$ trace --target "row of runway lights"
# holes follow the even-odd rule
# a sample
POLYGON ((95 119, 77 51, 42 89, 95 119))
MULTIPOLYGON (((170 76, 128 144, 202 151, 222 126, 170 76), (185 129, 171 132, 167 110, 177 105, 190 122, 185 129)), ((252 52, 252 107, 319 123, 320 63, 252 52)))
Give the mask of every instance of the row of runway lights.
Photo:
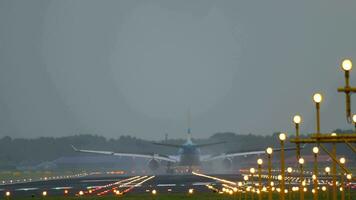
MULTIPOLYGON (((134 188, 139 186, 148 181, 154 178, 156 176, 145 176, 139 177, 141 176, 137 176, 126 179, 102 186, 93 188, 89 187, 88 190, 82 191, 84 190, 81 190, 77 193, 74 195, 79 196, 83 196, 89 194, 93 194, 98 191, 104 189, 107 189, 96 194, 99 196, 101 196, 106 194, 112 191, 114 195, 122 195, 130 191, 134 188), (121 192, 118 188, 125 188, 123 187, 127 187, 126 189, 121 192), (108 190, 109 187, 113 187, 109 189, 108 190)), ((158 193, 159 192, 155 189, 151 190, 146 190, 146 192, 151 192, 152 195, 157 195, 158 193)), ((4 195, 8 198, 13 194, 9 191, 6 191, 4 195)), ((50 194, 46 191, 44 191, 40 194, 44 197, 48 196, 50 194)), ((193 188, 189 188, 187 192, 189 193, 187 194, 191 194, 195 193, 193 188)), ((64 195, 68 195, 70 190, 66 189, 64 191, 64 195)), ((172 191, 172 189, 168 189, 168 191, 172 191)))
POLYGON ((22 179, 12 180, 14 179, 8 180, 2 180, 0 185, 15 184, 20 183, 24 183, 36 181, 40 181, 55 180, 63 179, 76 178, 83 177, 89 175, 86 173, 79 173, 81 174, 67 175, 56 176, 46 177, 41 177, 37 179, 33 178, 22 179))
POLYGON ((4 180, 0 181, 0 185, 23 183, 31 182, 36 181, 42 181, 55 180, 64 179, 75 178, 84 177, 90 175, 96 175, 104 173, 109 174, 121 175, 125 173, 126 172, 119 170, 121 171, 117 171, 99 172, 82 173, 70 175, 49 176, 48 176, 37 178, 28 178, 20 179, 12 180, 14 179, 8 180, 4 180))
MULTIPOLYGON (((215 180, 222 183, 222 189, 220 190, 216 188, 212 185, 210 184, 206 185, 207 188, 211 190, 218 193, 222 194, 226 193, 227 194, 233 195, 235 193, 245 193, 250 192, 259 194, 263 192, 267 193, 268 191, 267 187, 265 186, 262 187, 261 192, 259 188, 259 183, 252 184, 256 187, 248 185, 249 175, 243 175, 245 183, 241 182, 234 182, 224 179, 199 173, 193 172, 193 174, 199 176, 215 180)), ((299 192, 300 188, 300 187, 297 186, 293 186, 288 189, 284 189, 284 193, 293 192, 299 192)), ((279 187, 275 187, 275 185, 273 181, 270 184, 272 192, 276 192, 281 193, 281 188, 279 187)), ((299 184, 299 178, 291 177, 286 177, 286 180, 291 180, 291 185, 294 184, 299 184)), ((305 179, 302 183, 304 193, 308 191, 308 188, 303 186, 310 185, 311 180, 306 181, 305 179)), ((328 191, 327 190, 327 185, 323 185, 320 189, 320 187, 316 188, 319 190, 321 189, 324 192, 328 191)), ((275 179, 281 180, 281 176, 274 176, 275 179)), ((315 192, 314 187, 311 191, 314 195, 315 192)), ((343 189, 341 186, 339 189, 341 192, 343 189)), ((267 178, 269 176, 265 175, 263 177, 267 178)), ((331 183, 325 182, 329 185, 331 185, 331 183)), ((337 185, 341 185, 338 182, 337 185)))

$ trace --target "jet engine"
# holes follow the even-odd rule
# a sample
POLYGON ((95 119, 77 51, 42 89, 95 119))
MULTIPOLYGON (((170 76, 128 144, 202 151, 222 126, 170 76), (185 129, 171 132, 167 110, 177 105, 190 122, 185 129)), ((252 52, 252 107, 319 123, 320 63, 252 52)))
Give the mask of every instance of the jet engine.
POLYGON ((148 166, 152 171, 158 170, 157 169, 159 168, 160 164, 157 160, 153 159, 151 159, 150 161, 149 159, 148 166))
POLYGON ((230 169, 232 166, 232 160, 229 158, 225 158, 222 163, 223 165, 226 169, 230 169))

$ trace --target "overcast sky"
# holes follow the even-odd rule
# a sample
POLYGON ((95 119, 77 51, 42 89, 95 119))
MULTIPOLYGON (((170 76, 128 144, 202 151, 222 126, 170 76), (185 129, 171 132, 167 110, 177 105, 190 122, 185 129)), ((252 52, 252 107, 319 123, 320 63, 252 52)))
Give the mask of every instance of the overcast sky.
MULTIPOLYGON (((44 1, 0 0, 0 136, 9 135, 15 137, 58 136, 91 133, 115 138, 124 134, 150 139, 162 139, 167 132, 170 138, 184 137, 187 126, 187 111, 191 113, 192 132, 195 137, 207 137, 216 132, 232 131, 243 134, 253 133, 266 135, 279 131, 293 131, 291 119, 296 112, 303 116, 302 130, 307 133, 315 130, 315 115, 312 94, 321 90, 325 97, 321 107, 321 128, 324 132, 339 128, 353 128, 345 122, 344 97, 336 92, 336 87, 343 85, 343 75, 338 64, 345 57, 356 59, 356 1, 351 0, 289 1, 217 1, 199 0, 173 1, 136 1, 78 0, 44 1)), ((350 81, 356 85, 356 72, 352 72, 350 81)), ((352 109, 356 109, 356 98, 352 109)))

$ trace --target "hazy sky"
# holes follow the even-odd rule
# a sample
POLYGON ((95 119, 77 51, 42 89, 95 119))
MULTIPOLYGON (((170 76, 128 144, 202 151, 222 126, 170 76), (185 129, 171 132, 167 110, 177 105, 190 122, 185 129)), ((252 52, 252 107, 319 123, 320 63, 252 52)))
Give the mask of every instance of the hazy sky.
MULTIPOLYGON (((216 132, 231 131, 241 133, 271 134, 276 131, 292 131, 291 117, 297 112, 303 116, 302 131, 314 131, 315 115, 311 96, 316 91, 322 91, 325 100, 322 104, 321 129, 326 132, 336 128, 352 128, 345 122, 344 109, 344 97, 336 92, 336 87, 343 85, 343 74, 338 66, 343 57, 356 58, 356 0, 287 1, 239 1, 233 0, 139 1, 75 0, 47 1, 0 0, 0 136, 8 135, 16 137, 57 136, 89 133, 115 137, 125 134, 152 139, 163 138, 166 131, 171 138, 183 137, 187 126, 187 109, 191 112, 192 131, 195 137, 207 137, 216 132)), ((356 85, 356 71, 351 74, 352 84, 356 85)))

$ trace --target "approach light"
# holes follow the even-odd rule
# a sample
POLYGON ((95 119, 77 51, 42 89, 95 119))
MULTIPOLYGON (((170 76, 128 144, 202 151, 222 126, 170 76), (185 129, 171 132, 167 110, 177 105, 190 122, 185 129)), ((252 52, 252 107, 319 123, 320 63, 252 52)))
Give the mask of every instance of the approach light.
POLYGON ((248 181, 248 179, 249 179, 247 175, 246 175, 242 178, 244 178, 244 181, 248 181))
POLYGON ((255 168, 250 168, 250 173, 253 174, 255 173, 255 168))
POLYGON ((316 178, 317 178, 315 174, 312 175, 312 180, 316 180, 316 178))
POLYGON ((282 181, 280 180, 282 180, 282 175, 278 175, 278 180, 282 181))
POLYGON ((281 133, 279 134, 279 138, 281 141, 285 141, 286 139, 286 134, 285 133, 281 133))
POLYGON ((299 158, 298 163, 299 161, 299 164, 303 165, 305 161, 304 158, 299 158))
POLYGON ((82 196, 84 195, 84 192, 83 191, 79 191, 79 195, 82 196))
POLYGON ((5 196, 9 197, 11 195, 10 191, 7 191, 5 194, 5 196))
POLYGON ((326 189, 326 186, 322 186, 322 191, 326 191, 327 187, 326 189))
POLYGON ((352 179, 352 174, 347 174, 346 177, 349 181, 350 180, 352 179))
POLYGON ((315 103, 320 103, 322 100, 322 95, 320 93, 316 93, 313 95, 313 99, 315 103))
POLYGON ((258 165, 262 165, 263 164, 263 160, 262 159, 258 159, 257 161, 258 165))
POLYGON ((345 71, 350 71, 352 68, 352 61, 350 59, 346 59, 342 61, 342 69, 345 71))
POLYGON ((319 152, 319 148, 317 147, 313 147, 313 150, 312 150, 314 154, 318 154, 319 152))
POLYGON ((43 191, 42 194, 42 196, 47 196, 47 191, 43 191))
POLYGON ((340 161, 341 164, 345 164, 346 160, 344 157, 341 157, 339 161, 340 161))
POLYGON ((301 119, 302 120, 300 115, 296 115, 293 117, 293 121, 296 125, 297 124, 301 123, 301 119))
POLYGON ((292 167, 288 167, 287 170, 288 173, 291 173, 292 171, 292 167))
POLYGON ((356 123, 356 114, 354 114, 352 118, 353 122, 356 123))
POLYGON ((191 187, 188 191, 189 194, 193 194, 194 191, 191 187))
POLYGON ((157 194, 157 191, 156 190, 152 190, 152 194, 155 195, 157 194))
POLYGON ((266 150, 267 154, 271 155, 273 153, 273 149, 270 147, 269 146, 266 150))
POLYGON ((328 173, 330 172, 330 167, 325 167, 325 172, 328 173))

